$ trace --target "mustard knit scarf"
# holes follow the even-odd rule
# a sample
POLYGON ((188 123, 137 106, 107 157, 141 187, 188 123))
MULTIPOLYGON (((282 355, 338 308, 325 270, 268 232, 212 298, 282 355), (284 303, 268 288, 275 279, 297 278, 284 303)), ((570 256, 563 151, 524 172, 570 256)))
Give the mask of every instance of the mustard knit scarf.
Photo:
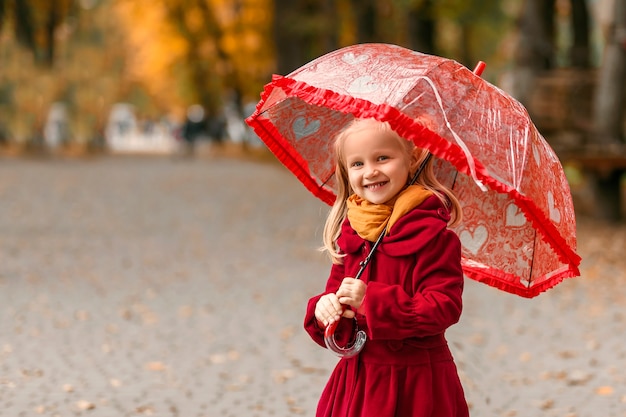
POLYGON ((388 222, 387 234, 395 222, 405 214, 420 204, 434 193, 418 185, 411 185, 404 189, 394 198, 383 204, 373 204, 354 194, 349 197, 347 201, 347 206, 348 210, 347 215, 352 227, 360 237, 369 241, 374 242, 380 235, 388 222))

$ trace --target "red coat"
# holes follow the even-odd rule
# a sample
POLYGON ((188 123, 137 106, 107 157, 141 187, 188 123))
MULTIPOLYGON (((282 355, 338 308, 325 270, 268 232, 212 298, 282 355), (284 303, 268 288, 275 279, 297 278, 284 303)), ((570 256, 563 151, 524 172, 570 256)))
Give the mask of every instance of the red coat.
MULTIPOLYGON (((381 243, 361 278, 367 283, 364 315, 357 315, 358 326, 368 334, 365 346, 359 355, 339 361, 324 390, 318 405, 317 417, 464 417, 469 415, 462 387, 444 335, 445 330, 459 320, 462 308, 463 275, 460 262, 461 252, 460 241, 455 233, 447 229, 449 214, 436 197, 432 196, 416 208, 398 220, 381 243)), ((308 303, 304 326, 314 341, 324 347, 323 330, 317 324, 314 314, 315 305, 323 294, 336 291, 344 277, 356 276, 360 263, 370 250, 371 243, 360 238, 346 220, 337 244, 346 255, 343 265, 333 265, 324 293, 311 298, 308 303)), ((353 320, 342 319, 336 331, 336 338, 343 341, 352 334, 353 320)))

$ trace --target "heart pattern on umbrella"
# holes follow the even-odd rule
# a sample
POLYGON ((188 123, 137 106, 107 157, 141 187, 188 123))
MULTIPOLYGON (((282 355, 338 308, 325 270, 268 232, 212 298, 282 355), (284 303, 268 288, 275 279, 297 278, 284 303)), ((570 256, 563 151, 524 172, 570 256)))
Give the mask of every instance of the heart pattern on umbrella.
POLYGON ((506 226, 519 227, 524 226, 526 222, 526 219, 523 213, 518 206, 512 203, 507 206, 506 213, 506 226))
POLYGON ((561 219, 561 215, 559 210, 557 209, 555 205, 555 201, 553 193, 550 190, 547 194, 549 210, 550 214, 550 219, 556 223, 560 223, 561 219))
POLYGON ((464 248, 466 249, 474 255, 477 255, 484 244, 487 240, 488 236, 488 232, 486 227, 482 225, 478 225, 473 231, 473 232, 467 229, 460 231, 459 237, 464 248))
POLYGON ((322 123, 318 120, 313 120, 307 121, 307 119, 303 117, 299 117, 294 120, 292 125, 292 129, 296 138, 297 139, 301 139, 314 133, 318 131, 322 123))
POLYGON ((369 56, 365 54, 356 55, 351 52, 347 52, 349 53, 345 53, 342 57, 342 61, 348 64, 353 65, 363 63, 369 60, 369 56))
POLYGON ((372 80, 374 79, 370 76, 363 76, 356 79, 350 84, 348 88, 348 92, 354 94, 367 94, 375 92, 380 86, 372 80))

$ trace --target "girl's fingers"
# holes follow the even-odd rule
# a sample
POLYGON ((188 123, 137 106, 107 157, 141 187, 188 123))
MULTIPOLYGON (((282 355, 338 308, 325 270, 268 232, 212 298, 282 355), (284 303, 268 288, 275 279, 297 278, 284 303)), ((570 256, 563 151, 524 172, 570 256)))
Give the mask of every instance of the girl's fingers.
POLYGON ((343 312, 342 316, 346 318, 351 319, 355 317, 355 313, 353 310, 347 309, 343 312))
POLYGON ((317 319, 327 325, 331 324, 339 320, 343 312, 343 308, 340 303, 337 297, 333 294, 329 294, 329 295, 321 298, 318 302, 316 309, 315 315, 317 319))

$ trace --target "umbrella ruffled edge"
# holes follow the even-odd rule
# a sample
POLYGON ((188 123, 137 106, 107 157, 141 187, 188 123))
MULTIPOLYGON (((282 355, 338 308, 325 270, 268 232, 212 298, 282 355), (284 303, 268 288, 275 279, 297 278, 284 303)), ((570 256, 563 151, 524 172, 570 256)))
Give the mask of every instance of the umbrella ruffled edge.
MULTIPOLYGON (((271 122, 262 118, 262 107, 274 89, 279 88, 285 93, 285 97, 295 97, 311 105, 321 106, 359 118, 370 118, 387 122, 401 136, 419 145, 426 138, 428 150, 438 157, 446 160, 453 164, 457 170, 467 175, 473 175, 461 149, 392 106, 385 104, 376 104, 367 100, 344 95, 333 91, 312 86, 302 81, 279 75, 274 75, 271 82, 266 85, 254 113, 245 120, 274 154, 305 186, 312 194, 331 206, 336 198, 334 193, 318 185, 311 175, 309 170, 302 168, 309 165, 288 144, 279 142, 280 134, 271 122)), ((480 275, 470 269, 465 273, 472 279, 523 297, 531 298, 553 287, 567 278, 580 276, 579 267, 581 258, 569 245, 549 219, 532 201, 514 189, 491 178, 479 160, 474 160, 475 170, 478 179, 494 191, 510 195, 539 234, 541 239, 548 243, 559 259, 565 266, 565 270, 538 284, 526 287, 513 285, 507 274, 484 274, 482 268, 480 275)))
POLYGON ((518 296, 526 298, 533 298, 554 287, 566 279, 575 277, 579 275, 578 269, 569 265, 565 265, 557 271, 550 274, 547 278, 543 279, 540 283, 524 286, 518 277, 492 268, 472 265, 473 261, 463 258, 462 263, 464 274, 473 280, 518 296), (520 282, 518 286, 514 282, 520 282))

